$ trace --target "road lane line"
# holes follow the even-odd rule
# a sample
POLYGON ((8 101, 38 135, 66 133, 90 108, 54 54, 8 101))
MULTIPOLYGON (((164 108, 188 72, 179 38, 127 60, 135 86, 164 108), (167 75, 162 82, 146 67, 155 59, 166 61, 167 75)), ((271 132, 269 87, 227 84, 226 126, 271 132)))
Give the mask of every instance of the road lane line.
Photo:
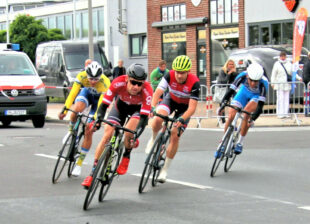
MULTIPOLYGON (((34 154, 34 155, 46 158, 48 158, 56 160, 58 159, 58 156, 54 156, 45 154, 34 154)), ((88 163, 84 162, 83 161, 83 165, 88 165, 88 163)))
MULTIPOLYGON (((310 127, 304 126, 300 126, 296 127, 258 127, 250 128, 249 131, 252 132, 269 132, 267 131, 274 132, 282 132, 299 131, 309 131, 310 129, 310 127)), ((206 131, 223 132, 224 129, 222 128, 187 128, 187 130, 191 130, 206 131)))
POLYGON ((298 209, 310 210, 310 206, 302 206, 297 208, 300 208, 298 209))
MULTIPOLYGON (((181 181, 174 180, 168 179, 165 181, 168 182, 182 185, 187 186, 194 188, 203 189, 201 190, 208 189, 212 189, 214 188, 210 186, 206 186, 192 183, 181 181)), ((131 175, 140 177, 143 175, 141 174, 131 174, 131 175)))

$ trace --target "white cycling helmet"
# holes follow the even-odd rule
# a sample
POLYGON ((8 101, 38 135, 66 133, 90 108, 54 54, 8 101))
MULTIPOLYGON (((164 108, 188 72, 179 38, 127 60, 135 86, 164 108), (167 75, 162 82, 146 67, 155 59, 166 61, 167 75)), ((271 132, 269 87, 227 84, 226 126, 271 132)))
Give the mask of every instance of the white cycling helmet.
POLYGON ((98 62, 94 61, 92 62, 87 66, 86 71, 88 77, 91 78, 96 78, 100 77, 103 72, 101 65, 98 62))
POLYGON ((257 63, 253 63, 248 66, 247 71, 249 78, 252 80, 258 81, 259 80, 263 77, 264 71, 262 66, 257 63))

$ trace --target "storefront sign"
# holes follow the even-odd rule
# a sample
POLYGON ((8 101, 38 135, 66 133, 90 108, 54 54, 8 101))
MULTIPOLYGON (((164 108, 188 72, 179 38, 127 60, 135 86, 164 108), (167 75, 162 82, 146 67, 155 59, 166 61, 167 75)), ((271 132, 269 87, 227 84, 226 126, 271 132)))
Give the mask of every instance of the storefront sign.
POLYGON ((192 4, 196 7, 200 4, 201 0, 191 0, 192 4))
POLYGON ((163 43, 167 43, 182 42, 186 42, 186 32, 178 32, 174 33, 167 33, 163 34, 163 43))
POLYGON ((214 39, 223 39, 234 38, 238 38, 239 36, 239 29, 238 27, 234 27, 232 28, 228 28, 216 29, 212 29, 211 32, 211 38, 214 39))
POLYGON ((282 0, 287 8, 290 12, 294 12, 297 7, 297 6, 299 2, 299 0, 282 0))

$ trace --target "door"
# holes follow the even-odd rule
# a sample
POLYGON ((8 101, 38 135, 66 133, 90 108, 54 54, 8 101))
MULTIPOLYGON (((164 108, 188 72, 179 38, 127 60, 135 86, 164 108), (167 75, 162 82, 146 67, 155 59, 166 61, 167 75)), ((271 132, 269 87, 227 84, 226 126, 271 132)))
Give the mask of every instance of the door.
POLYGON ((201 80, 201 78, 206 76, 206 44, 204 43, 198 43, 198 52, 197 57, 198 55, 197 66, 198 66, 197 71, 197 75, 201 80))

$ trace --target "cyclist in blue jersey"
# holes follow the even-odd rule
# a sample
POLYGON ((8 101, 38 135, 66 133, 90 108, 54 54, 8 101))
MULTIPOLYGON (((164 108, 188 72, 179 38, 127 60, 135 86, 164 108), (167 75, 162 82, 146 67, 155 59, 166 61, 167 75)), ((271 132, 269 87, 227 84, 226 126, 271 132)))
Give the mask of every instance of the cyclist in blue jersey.
MULTIPOLYGON (((219 114, 223 113, 224 106, 229 100, 231 96, 235 95, 231 103, 231 104, 240 108, 252 114, 251 118, 248 114, 243 113, 244 119, 241 128, 240 135, 234 151, 236 154, 240 154, 242 152, 243 144, 244 139, 250 126, 252 126, 254 121, 256 120, 263 111, 263 107, 266 99, 266 95, 268 90, 268 81, 266 77, 264 77, 264 71, 261 65, 253 63, 248 66, 247 70, 239 74, 231 85, 229 89, 224 96, 219 110, 219 114), (238 87, 239 89, 237 93, 238 87)), ((233 120, 236 114, 236 110, 230 107, 229 112, 228 119, 225 124, 225 127, 224 134, 233 120)), ((215 157, 220 157, 220 153, 216 150, 215 157)))

